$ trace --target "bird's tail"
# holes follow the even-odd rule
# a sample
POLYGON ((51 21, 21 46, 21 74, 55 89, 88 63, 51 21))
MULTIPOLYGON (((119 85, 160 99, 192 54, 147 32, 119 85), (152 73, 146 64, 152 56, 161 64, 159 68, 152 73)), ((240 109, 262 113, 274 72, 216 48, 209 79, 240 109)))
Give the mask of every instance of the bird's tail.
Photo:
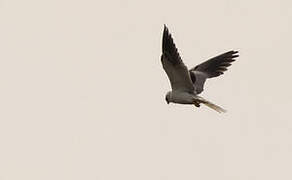
POLYGON ((199 96, 196 96, 195 101, 198 101, 196 102, 201 103, 216 111, 220 113, 225 113, 226 111, 226 110, 217 105, 216 105, 213 103, 199 96))

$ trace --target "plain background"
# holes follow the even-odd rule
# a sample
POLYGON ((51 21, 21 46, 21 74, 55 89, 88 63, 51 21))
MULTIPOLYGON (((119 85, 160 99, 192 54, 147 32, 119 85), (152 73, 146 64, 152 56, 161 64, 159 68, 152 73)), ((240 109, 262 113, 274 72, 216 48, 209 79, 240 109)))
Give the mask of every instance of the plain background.
POLYGON ((7 180, 138 180, 259 180, 292 180, 292 153, 291 90, 292 5, 290 0, 266 1, 262 0, 180 1, 144 1, 126 0, 122 1, 64 0, 41 1, 37 0, 0 0, 0 180, 7 180), (219 114, 203 106, 199 109, 192 106, 165 104, 165 93, 170 90, 168 79, 160 64, 162 25, 167 24, 186 65, 191 67, 209 58, 230 50, 240 50, 240 56, 224 75, 208 81, 202 96, 227 109, 227 114, 219 114))

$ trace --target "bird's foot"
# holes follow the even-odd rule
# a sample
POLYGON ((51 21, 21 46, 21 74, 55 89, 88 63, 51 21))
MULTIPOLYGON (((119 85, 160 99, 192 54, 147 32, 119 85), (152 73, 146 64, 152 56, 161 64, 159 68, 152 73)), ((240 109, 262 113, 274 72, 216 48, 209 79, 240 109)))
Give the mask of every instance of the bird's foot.
POLYGON ((200 104, 198 102, 194 102, 194 104, 196 107, 200 107, 200 104))

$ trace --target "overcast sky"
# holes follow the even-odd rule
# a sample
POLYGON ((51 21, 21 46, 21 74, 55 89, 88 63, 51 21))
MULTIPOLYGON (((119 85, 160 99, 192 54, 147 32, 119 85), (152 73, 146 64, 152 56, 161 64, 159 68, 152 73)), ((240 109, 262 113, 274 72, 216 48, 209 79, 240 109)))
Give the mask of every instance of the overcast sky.
POLYGON ((41 1, 37 0, 0 0, 0 180, 177 180, 276 180, 291 180, 292 154, 291 82, 292 12, 292 3, 288 0, 269 1, 259 0, 226 0, 216 1, 206 0, 186 1, 126 0, 122 1, 66 0, 41 1), (190 68, 212 57, 230 50, 239 50, 240 56, 224 75, 207 81, 202 96, 228 110, 227 114, 220 114, 204 106, 200 107, 166 104, 165 93, 170 90, 170 84, 160 62, 163 23, 167 25, 184 61, 190 68))

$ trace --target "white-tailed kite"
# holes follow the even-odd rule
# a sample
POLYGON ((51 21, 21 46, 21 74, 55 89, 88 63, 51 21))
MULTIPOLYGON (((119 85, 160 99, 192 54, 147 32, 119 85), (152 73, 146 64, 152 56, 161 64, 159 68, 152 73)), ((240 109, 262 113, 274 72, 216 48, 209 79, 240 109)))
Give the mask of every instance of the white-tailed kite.
POLYGON ((206 100, 198 95, 203 91, 204 84, 207 78, 211 78, 216 77, 224 73, 231 64, 235 59, 238 55, 238 51, 230 51, 210 59, 194 67, 189 70, 184 64, 173 41, 171 34, 170 34, 168 29, 164 24, 164 28, 162 42, 162 50, 161 61, 164 69, 170 81, 171 86, 172 90, 167 93, 165 99, 168 104, 171 102, 181 104, 192 104, 199 108, 201 103, 215 110, 220 113, 222 112, 226 112, 224 109, 206 100))

